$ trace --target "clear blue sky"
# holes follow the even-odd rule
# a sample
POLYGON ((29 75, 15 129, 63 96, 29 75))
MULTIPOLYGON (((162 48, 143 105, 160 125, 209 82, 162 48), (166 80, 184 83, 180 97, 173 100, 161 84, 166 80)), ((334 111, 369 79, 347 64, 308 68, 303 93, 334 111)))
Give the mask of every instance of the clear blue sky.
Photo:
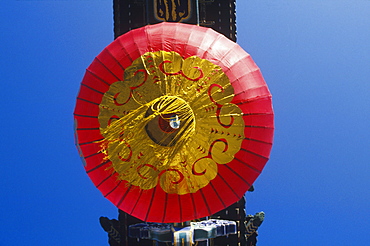
MULTIPOLYGON (((247 213, 252 214, 264 210, 266 218, 259 231, 258 246, 285 245, 369 245, 370 209, 370 0, 299 0, 237 0, 238 42, 254 59, 261 69, 273 95, 276 123, 275 140, 271 158, 255 185, 255 192, 247 194, 247 213)), ((1 105, 0 134, 1 164, 0 245, 107 245, 107 236, 99 224, 99 216, 117 217, 117 210, 93 185, 84 170, 74 145, 72 115, 80 82, 86 68, 100 51, 113 40, 112 0, 66 1, 7 1, 0 2, 0 51, 1 105)))

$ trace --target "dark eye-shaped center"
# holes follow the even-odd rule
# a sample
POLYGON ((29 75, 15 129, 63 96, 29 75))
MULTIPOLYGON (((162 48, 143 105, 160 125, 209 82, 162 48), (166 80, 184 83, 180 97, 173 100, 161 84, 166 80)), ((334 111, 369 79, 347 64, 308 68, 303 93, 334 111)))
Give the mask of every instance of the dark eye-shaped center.
POLYGON ((165 97, 153 103, 153 105, 146 111, 145 117, 154 117, 146 124, 145 129, 148 135, 156 144, 169 147, 174 145, 178 142, 180 138, 187 138, 188 134, 192 134, 194 127, 194 118, 193 113, 191 109, 184 100, 174 97, 165 97))

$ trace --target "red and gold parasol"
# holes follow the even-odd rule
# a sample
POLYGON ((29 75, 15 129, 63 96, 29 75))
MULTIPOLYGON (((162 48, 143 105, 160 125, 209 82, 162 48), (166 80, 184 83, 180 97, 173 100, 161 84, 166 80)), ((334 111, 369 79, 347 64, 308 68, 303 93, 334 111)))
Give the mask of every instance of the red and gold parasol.
POLYGON ((261 172, 269 157, 273 135, 273 113, 270 93, 258 68, 249 55, 238 45, 212 29, 191 25, 165 22, 130 31, 119 37, 102 51, 88 68, 82 82, 75 109, 76 141, 88 175, 102 194, 120 209, 144 221, 159 222, 180 222, 207 216, 225 208, 241 198, 261 172))

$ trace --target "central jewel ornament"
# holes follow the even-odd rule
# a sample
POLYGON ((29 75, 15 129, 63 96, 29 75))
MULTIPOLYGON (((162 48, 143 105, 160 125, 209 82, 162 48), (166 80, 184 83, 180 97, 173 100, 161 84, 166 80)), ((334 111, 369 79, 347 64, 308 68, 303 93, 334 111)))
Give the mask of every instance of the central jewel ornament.
POLYGON ((163 96, 156 101, 147 111, 145 115, 146 118, 152 115, 156 116, 145 126, 148 136, 156 143, 162 146, 173 146, 180 139, 184 138, 185 135, 188 139, 194 132, 195 128, 194 115, 191 109, 185 101, 180 98, 172 96, 163 96), (180 128, 180 122, 182 123, 180 128))

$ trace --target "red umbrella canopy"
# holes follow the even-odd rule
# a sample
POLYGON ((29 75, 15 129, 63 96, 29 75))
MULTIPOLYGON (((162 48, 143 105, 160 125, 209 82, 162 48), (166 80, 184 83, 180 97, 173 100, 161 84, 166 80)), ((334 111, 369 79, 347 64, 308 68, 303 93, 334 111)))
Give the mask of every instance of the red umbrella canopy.
POLYGON ((238 201, 254 182, 264 167, 270 155, 274 129, 271 96, 259 69, 248 54, 238 45, 212 29, 186 24, 164 22, 133 30, 119 37, 102 51, 88 68, 81 84, 74 114, 75 122, 76 142, 88 175, 104 196, 120 209, 144 221, 168 223, 186 221, 211 215, 238 201))

